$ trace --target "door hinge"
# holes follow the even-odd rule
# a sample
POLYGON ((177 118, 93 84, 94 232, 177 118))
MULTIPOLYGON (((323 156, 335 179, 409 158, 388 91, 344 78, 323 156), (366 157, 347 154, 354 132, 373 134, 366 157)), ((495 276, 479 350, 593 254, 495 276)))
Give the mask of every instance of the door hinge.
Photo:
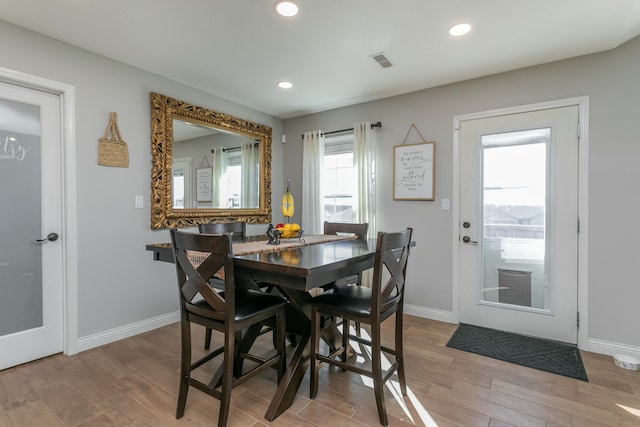
POLYGON ((579 311, 577 311, 576 321, 576 325, 579 329, 580 325, 580 315, 579 311))
POLYGON ((577 233, 580 233, 580 220, 578 217, 577 222, 577 233))
POLYGON ((579 122, 577 125, 577 137, 579 141, 581 137, 581 126, 579 122))

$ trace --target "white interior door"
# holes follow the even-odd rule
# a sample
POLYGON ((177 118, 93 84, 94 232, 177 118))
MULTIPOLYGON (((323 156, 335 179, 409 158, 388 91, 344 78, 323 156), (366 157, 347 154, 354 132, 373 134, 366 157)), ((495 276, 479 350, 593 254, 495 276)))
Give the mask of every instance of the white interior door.
POLYGON ((578 128, 579 110, 577 105, 462 121, 460 125, 460 175, 459 308, 460 322, 570 343, 577 344, 578 234, 578 128))
POLYGON ((63 262, 61 237, 62 225, 61 113, 59 96, 53 94, 0 82, 0 184, 0 284, 0 370, 63 351, 63 262))

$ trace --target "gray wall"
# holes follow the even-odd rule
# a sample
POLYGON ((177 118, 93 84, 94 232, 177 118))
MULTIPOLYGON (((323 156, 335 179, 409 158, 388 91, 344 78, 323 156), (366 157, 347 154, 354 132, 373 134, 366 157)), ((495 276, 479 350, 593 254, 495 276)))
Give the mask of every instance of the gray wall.
MULTIPOLYGON (((73 85, 76 96, 76 115, 78 274, 78 334, 81 338, 123 327, 177 311, 178 303, 175 270, 170 264, 152 261, 152 254, 144 249, 147 243, 169 241, 168 230, 152 231, 150 227, 151 156, 150 143, 150 92, 156 92, 201 106, 273 127, 273 141, 280 141, 282 121, 265 114, 163 78, 41 36, 0 21, 0 66, 73 85), (99 166, 97 162, 98 139, 103 136, 112 111, 117 112, 120 131, 129 148, 130 168, 114 168, 99 166), (144 209, 134 209, 134 195, 144 195, 144 209)), ((273 197, 278 206, 282 191, 282 143, 273 144, 273 197)), ((266 226, 249 226, 248 233, 262 233, 266 226)))
MULTIPOLYGON (((633 222, 633 216, 640 208, 636 183, 640 182, 640 144, 637 127, 640 117, 640 38, 636 38, 615 50, 505 73, 297 118, 284 121, 288 139, 284 153, 285 176, 292 178, 294 196, 299 200, 303 176, 301 168, 302 154, 301 134, 306 130, 320 129, 328 131, 352 127, 353 122, 381 120, 384 127, 378 131, 377 220, 378 230, 393 230, 414 226, 414 237, 418 244, 413 250, 408 275, 407 299, 411 305, 428 308, 434 312, 451 313, 457 301, 452 301, 452 211, 441 211, 441 199, 452 197, 453 116, 463 114, 586 95, 590 96, 589 225, 589 277, 588 298, 589 339, 640 347, 639 323, 640 280, 633 266, 638 262, 640 230, 633 222), (401 144, 413 123, 427 140, 436 140, 436 186, 434 202, 392 201, 392 146, 401 144)), ((419 136, 412 131, 406 142, 419 142, 419 136)))
MULTIPOLYGON (((640 347, 638 336, 640 288, 633 266, 637 262, 640 233, 631 216, 640 209, 635 184, 640 181, 640 144, 636 125, 640 117, 640 38, 612 51, 515 71, 285 121, 286 145, 280 143, 283 121, 215 96, 0 22, 0 55, 3 67, 70 84, 76 87, 76 105, 79 337, 104 333, 178 310, 173 266, 152 261, 151 254, 143 249, 147 243, 168 241, 168 231, 151 231, 149 206, 151 161, 149 93, 153 91, 273 127, 273 208, 278 208, 286 177, 291 178, 294 196, 300 201, 302 153, 301 133, 313 129, 334 130, 352 126, 355 121, 380 120, 384 123, 378 137, 378 228, 390 230, 413 226, 418 244, 412 254, 408 300, 414 305, 449 314, 453 308, 451 286, 452 268, 451 211, 441 211, 441 199, 452 197, 452 119, 454 115, 584 95, 590 95, 590 196, 589 338, 640 347), (436 140, 436 200, 432 202, 401 202, 392 200, 392 146, 401 144, 413 123, 427 140, 436 140), (130 167, 126 169, 97 166, 97 141, 104 133, 111 110, 118 113, 120 131, 129 145, 130 167), (134 209, 134 194, 144 194, 145 209, 134 209)), ((263 226, 249 227, 249 234, 262 233, 263 226)), ((413 132, 406 142, 419 142, 413 132)), ((300 208, 293 220, 300 222, 300 208)))

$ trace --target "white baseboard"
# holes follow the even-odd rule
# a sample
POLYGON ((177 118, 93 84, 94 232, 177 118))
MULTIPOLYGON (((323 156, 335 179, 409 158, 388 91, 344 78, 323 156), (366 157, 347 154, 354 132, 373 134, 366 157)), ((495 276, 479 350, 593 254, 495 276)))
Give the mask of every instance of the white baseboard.
POLYGON ((620 354, 625 354, 640 359, 640 347, 636 347, 632 346, 595 339, 590 338, 588 341, 588 347, 587 351, 595 353, 603 354, 607 355, 620 354))
MULTIPOLYGON (((79 339, 76 348, 80 352, 104 345, 162 327, 179 321, 179 311, 175 311, 167 314, 85 337, 79 339)), ((588 339, 588 347, 586 351, 595 353, 608 355, 619 354, 626 354, 634 357, 640 359, 640 347, 631 346, 595 339, 588 339)), ((405 304, 404 311, 407 314, 438 321, 454 324, 459 323, 454 320, 452 312, 405 304)))
MULTIPOLYGON (((76 348, 78 352, 84 351, 114 342, 123 339, 156 329, 179 321, 179 311, 171 313, 120 327, 92 335, 80 338, 78 341, 76 348)), ((411 315, 454 324, 452 312, 405 304, 404 309, 405 313, 411 315)))
POLYGON ((180 321, 179 311, 175 311, 164 315, 120 327, 85 337, 79 338, 76 348, 78 352, 84 351, 146 332, 180 321))
MULTIPOLYGON (((625 354, 640 359, 640 347, 636 347, 617 343, 589 338, 588 341, 588 348, 583 350, 595 353, 607 355, 620 354, 625 354)), ((459 322, 454 321, 453 313, 448 311, 438 310, 419 306, 411 305, 405 303, 403 311, 407 314, 429 319, 440 321, 447 323, 456 324, 459 322)))
POLYGON ((404 307, 404 313, 407 314, 438 321, 455 324, 458 323, 453 320, 453 313, 449 311, 440 310, 407 304, 405 302, 404 307))

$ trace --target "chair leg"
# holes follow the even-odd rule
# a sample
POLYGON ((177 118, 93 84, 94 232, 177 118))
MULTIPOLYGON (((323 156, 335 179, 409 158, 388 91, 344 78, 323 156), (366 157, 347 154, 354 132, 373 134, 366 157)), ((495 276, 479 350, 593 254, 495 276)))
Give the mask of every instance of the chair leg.
POLYGON ((190 324, 188 320, 182 318, 181 323, 181 363, 180 380, 176 415, 176 419, 182 418, 184 414, 189 385, 188 384, 191 368, 191 335, 190 324))
POLYGON ((212 331, 210 328, 206 328, 205 337, 204 348, 205 350, 209 350, 212 336, 212 331))
MULTIPOLYGON (((295 334, 288 333, 290 334, 285 334, 286 338, 290 341, 292 347, 296 347, 297 339, 295 334)), ((273 346, 277 349, 277 340, 275 330, 272 337, 273 342, 273 346)))
POLYGON ((242 375, 243 363, 244 360, 240 357, 240 351, 242 351, 241 344, 243 340, 242 331, 236 331, 235 336, 234 358, 234 377, 238 377, 242 375))
POLYGON ((236 338, 235 334, 227 333, 225 336, 225 345, 224 352, 222 384, 221 390, 218 427, 224 427, 227 423, 232 389, 232 385, 234 369, 235 353, 236 355, 235 342, 236 338))
POLYGON ((315 306, 312 306, 311 315, 311 338, 310 377, 310 398, 313 399, 317 396, 319 380, 318 376, 320 363, 316 359, 316 355, 319 351, 320 329, 320 317, 315 306))
POLYGON ((287 334, 287 339, 289 340, 292 347, 296 347, 297 345, 297 336, 294 334, 287 334))
POLYGON ((384 391, 383 374, 381 364, 381 333, 379 324, 371 324, 372 352, 372 370, 376 403, 378 411, 380 423, 385 426, 388 425, 388 421, 384 397, 384 391))
MULTIPOLYGON (((359 321, 354 321, 355 325, 356 335, 359 337, 361 337, 361 322, 359 321)), ((359 272, 358 275, 358 282, 357 280, 356 286, 362 286, 363 280, 363 272, 359 272)))
MULTIPOLYGON (((349 346, 350 323, 349 319, 343 319, 342 324, 343 322, 342 341, 342 352, 340 356, 343 363, 347 362, 349 356, 347 350, 349 346)), ((345 371, 344 367, 341 371, 345 371)))
POLYGON ((399 380, 402 395, 407 397, 407 388, 404 367, 403 342, 403 314, 401 309, 396 313, 395 326, 395 344, 396 360, 398 364, 397 373, 399 380))
POLYGON ((277 367, 277 374, 278 384, 282 380, 286 367, 286 354, 285 337, 286 331, 285 312, 284 305, 276 317, 276 321, 277 329, 274 334, 275 334, 277 340, 277 344, 276 348, 280 356, 280 358, 277 367))

